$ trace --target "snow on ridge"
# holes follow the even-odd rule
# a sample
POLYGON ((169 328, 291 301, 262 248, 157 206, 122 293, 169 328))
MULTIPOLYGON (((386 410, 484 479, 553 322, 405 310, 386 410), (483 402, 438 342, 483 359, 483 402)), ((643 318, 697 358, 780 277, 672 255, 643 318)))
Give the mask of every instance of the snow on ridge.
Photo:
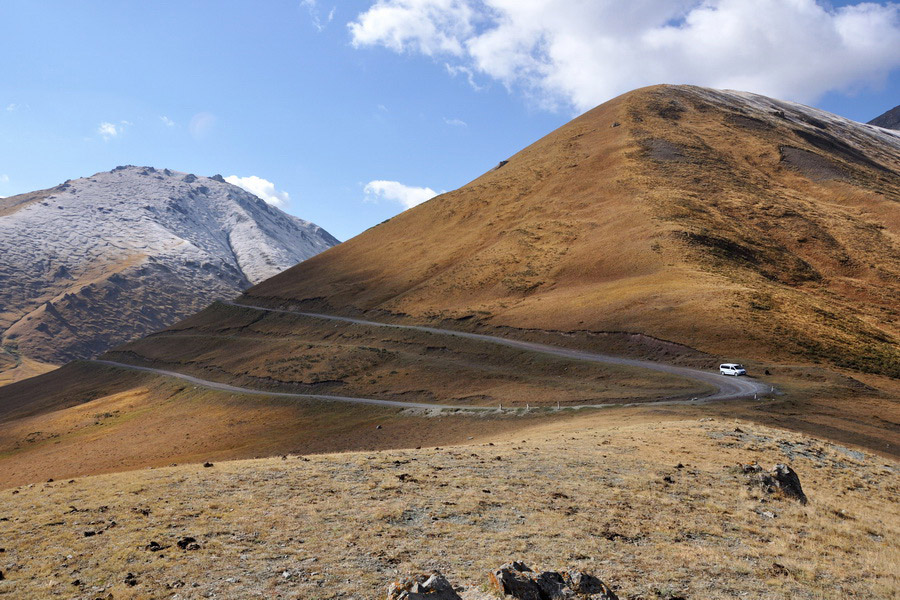
POLYGON ((48 196, 0 219, 0 257, 0 271, 11 258, 18 269, 44 262, 63 262, 70 271, 86 261, 123 259, 129 255, 141 254, 152 256, 161 263, 180 262, 190 254, 189 260, 216 264, 223 263, 240 271, 249 284, 255 284, 336 244, 337 240, 314 224, 286 214, 239 187, 226 183, 220 176, 204 177, 166 169, 128 166, 67 182, 51 190, 48 196), (188 242, 194 250, 188 251, 180 241, 188 242))
POLYGON ((882 144, 896 151, 900 151, 900 132, 890 130, 858 122, 820 109, 794 102, 776 99, 750 92, 735 90, 722 90, 692 86, 688 86, 696 94, 710 101, 745 107, 762 115, 771 115, 779 111, 786 113, 786 118, 799 121, 796 125, 807 127, 816 122, 824 124, 838 133, 844 142, 868 144, 882 144))

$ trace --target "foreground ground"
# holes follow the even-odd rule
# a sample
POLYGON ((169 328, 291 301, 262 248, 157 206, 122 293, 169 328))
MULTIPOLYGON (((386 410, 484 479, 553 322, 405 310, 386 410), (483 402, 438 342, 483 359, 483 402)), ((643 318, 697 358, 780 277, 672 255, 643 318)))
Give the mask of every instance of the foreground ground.
POLYGON ((513 558, 544 568, 576 567, 600 576, 624 598, 900 598, 896 566, 900 560, 900 465, 894 460, 796 434, 725 418, 675 419, 664 415, 611 419, 605 412, 595 412, 451 446, 332 454, 176 466, 29 485, 0 492, 1 597, 122 598, 375 598, 394 576, 439 568, 472 599, 483 595, 488 571, 513 558), (806 506, 753 489, 737 464, 787 462, 798 472, 810 502, 806 506), (176 542, 192 536, 200 548, 183 550, 176 542))

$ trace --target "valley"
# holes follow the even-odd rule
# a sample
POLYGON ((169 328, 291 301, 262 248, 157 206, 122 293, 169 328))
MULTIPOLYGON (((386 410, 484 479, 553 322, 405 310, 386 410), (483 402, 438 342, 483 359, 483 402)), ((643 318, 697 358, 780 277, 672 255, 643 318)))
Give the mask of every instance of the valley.
MULTIPOLYGON (((169 214, 191 245, 232 248, 236 266, 204 259, 159 272, 231 272, 233 292, 191 294, 189 311, 79 355, 71 344, 84 328, 53 329, 47 318, 68 323, 82 300, 68 292, 31 310, 35 336, 25 336, 22 316, 4 333, 6 382, 0 389, 0 560, 0 593, 55 597, 370 597, 395 577, 438 569, 461 587, 464 600, 490 598, 486 573, 513 558, 548 569, 576 568, 595 573, 626 598, 824 597, 839 588, 847 596, 890 597, 896 588, 898 459, 900 455, 900 177, 900 133, 756 94, 686 86, 655 86, 624 94, 583 114, 462 187, 417 205, 351 239, 279 269, 254 233, 241 251, 212 224, 169 214), (753 477, 777 463, 791 464, 811 500, 806 505, 762 489, 753 477), (17 382, 14 375, 50 368, 31 347, 57 352, 64 366, 17 382), (724 361, 745 364, 749 377, 719 375, 724 361)), ((104 291, 106 309, 142 311, 174 297, 156 293, 170 284, 144 278, 137 300, 104 291)), ((105 174, 157 187, 153 170, 105 174)), ((7 202, 14 216, 34 202, 59 202, 39 194, 7 202)), ((130 278, 146 261, 131 253, 117 268, 130 278)), ((261 200, 246 200, 262 221, 281 219, 261 200)), ((234 190, 221 188, 228 213, 234 190)), ((124 278, 101 283, 129 290, 124 278)), ((187 199, 215 196, 192 188, 187 199)))

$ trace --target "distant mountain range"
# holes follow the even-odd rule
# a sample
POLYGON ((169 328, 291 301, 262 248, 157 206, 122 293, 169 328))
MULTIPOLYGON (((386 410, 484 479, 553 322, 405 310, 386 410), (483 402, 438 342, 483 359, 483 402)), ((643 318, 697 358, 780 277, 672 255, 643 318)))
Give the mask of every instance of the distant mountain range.
POLYGON ((96 355, 110 347, 164 327, 218 299, 230 298, 247 288, 338 243, 334 237, 314 224, 287 214, 218 176, 206 177, 150 167, 127 166, 66 182, 53 188, 0 199, 0 336, 3 348, 0 370, 18 365, 40 370, 40 363, 56 364, 96 355))
POLYGON ((899 105, 868 122, 868 124, 895 130, 900 130, 900 105, 899 105))

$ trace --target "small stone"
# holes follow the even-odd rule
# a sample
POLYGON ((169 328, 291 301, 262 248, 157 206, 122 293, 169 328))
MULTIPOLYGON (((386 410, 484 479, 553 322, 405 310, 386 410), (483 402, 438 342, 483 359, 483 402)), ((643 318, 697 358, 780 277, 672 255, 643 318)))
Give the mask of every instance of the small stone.
POLYGON ((124 583, 129 586, 136 586, 138 582, 137 578, 134 574, 129 572, 126 576, 124 580, 124 583))
POLYGON ((214 466, 214 464, 210 462, 205 462, 203 465, 204 468, 210 468, 214 466))
POLYGON ((163 549, 163 547, 159 543, 155 541, 151 541, 150 543, 145 546, 145 549, 150 551, 153 552, 157 552, 163 549))
POLYGON ((790 571, 783 565, 774 561, 771 568, 771 572, 775 575, 782 576, 790 575, 790 571))
POLYGON ((184 550, 196 550, 200 549, 200 545, 196 541, 196 539, 192 537, 186 536, 177 541, 177 546, 184 550))

